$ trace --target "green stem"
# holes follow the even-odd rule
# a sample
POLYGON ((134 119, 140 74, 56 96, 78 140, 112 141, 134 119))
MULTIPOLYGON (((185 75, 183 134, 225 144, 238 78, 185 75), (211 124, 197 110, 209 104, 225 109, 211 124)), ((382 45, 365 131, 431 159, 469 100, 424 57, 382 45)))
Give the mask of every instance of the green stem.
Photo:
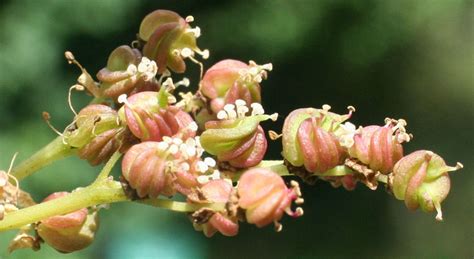
POLYGON ((30 157, 22 162, 18 165, 13 168, 11 174, 19 180, 21 180, 27 177, 37 171, 53 162, 61 159, 71 155, 75 153, 75 149, 63 143, 62 137, 59 136, 52 141, 34 154, 30 157))
MULTIPOLYGON (((16 211, 6 214, 3 220, 0 221, 0 232, 13 229, 17 229, 28 224, 38 222, 46 218, 57 215, 61 215, 76 211, 82 208, 89 207, 101 204, 105 204, 118 202, 131 201, 124 192, 121 186, 120 182, 114 181, 110 179, 105 179, 94 183, 87 187, 75 191, 63 197, 45 202, 16 211)), ((147 199, 145 200, 138 200, 137 202, 144 204, 167 209, 179 212, 192 212, 204 208, 208 208, 216 211, 225 209, 225 204, 221 203, 209 204, 192 204, 184 202, 162 199, 147 199)))
POLYGON ((37 222, 46 218, 57 215, 65 214, 87 207, 99 204, 116 202, 120 201, 124 201, 128 199, 121 188, 120 183, 114 184, 116 182, 110 181, 102 181, 101 183, 97 183, 71 193, 66 196, 45 202, 16 211, 6 214, 4 219, 0 223, 0 231, 4 231, 19 228, 25 225, 37 222))
MULTIPOLYGON (((253 168, 264 168, 269 169, 281 176, 294 176, 290 173, 282 160, 263 160, 256 166, 253 168)), ((327 171, 322 174, 318 174, 317 177, 338 176, 342 176, 355 173, 351 169, 343 165, 339 165, 327 171)), ((249 169, 240 170, 235 172, 224 172, 225 176, 230 177, 232 181, 237 182, 240 178, 243 173, 249 169)))
POLYGON ((117 150, 107 162, 97 177, 94 183, 97 183, 106 179, 110 173, 115 164, 121 156, 122 154, 118 151, 117 150))

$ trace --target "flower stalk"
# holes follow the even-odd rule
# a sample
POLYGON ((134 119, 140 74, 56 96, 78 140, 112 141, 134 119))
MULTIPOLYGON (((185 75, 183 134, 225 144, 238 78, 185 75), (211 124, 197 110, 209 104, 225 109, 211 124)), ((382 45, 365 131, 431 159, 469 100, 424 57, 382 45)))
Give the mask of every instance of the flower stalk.
POLYGON ((64 144, 62 136, 59 136, 42 148, 30 157, 22 162, 18 165, 13 168, 11 174, 19 181, 31 175, 37 171, 52 163, 56 161, 72 155, 76 153, 76 149, 71 148, 68 144, 64 144))

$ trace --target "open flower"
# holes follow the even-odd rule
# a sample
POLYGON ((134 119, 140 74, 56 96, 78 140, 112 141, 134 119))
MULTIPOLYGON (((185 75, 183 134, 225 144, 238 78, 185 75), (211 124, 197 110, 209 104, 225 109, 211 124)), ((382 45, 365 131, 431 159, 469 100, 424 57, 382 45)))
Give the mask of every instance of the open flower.
POLYGON ((209 101, 212 112, 216 114, 223 109, 226 104, 234 104, 236 100, 241 99, 245 101, 248 104, 261 102, 261 95, 260 82, 267 77, 267 72, 272 70, 272 64, 258 65, 251 60, 248 65, 238 60, 226 59, 215 64, 207 70, 201 82, 201 92, 209 101))
POLYGON ((266 115, 261 105, 257 103, 252 103, 252 113, 248 117, 246 114, 250 109, 246 106, 245 101, 239 99, 233 104, 227 104, 222 111, 217 114, 219 121, 210 121, 205 124, 206 129, 201 136, 201 142, 204 149, 209 153, 217 156, 218 160, 229 162, 230 165, 239 168, 244 168, 256 165, 262 160, 267 148, 267 142, 264 131, 259 125, 260 122, 270 119, 277 120, 277 114, 270 115, 266 115))
POLYGON ((353 145, 349 147, 348 151, 350 156, 356 158, 371 169, 380 173, 387 174, 391 172, 395 163, 403 157, 403 150, 402 143, 410 141, 411 137, 405 130, 406 123, 403 119, 398 120, 386 119, 386 126, 369 126, 360 128, 353 138, 353 145))
POLYGON ((158 73, 163 73, 168 68, 177 73, 182 73, 186 70, 185 57, 195 61, 194 57, 195 53, 201 55, 204 59, 208 59, 209 53, 208 49, 203 51, 199 49, 196 43, 196 39, 201 35, 199 27, 191 28, 189 24, 195 19, 190 15, 185 19, 173 11, 165 10, 156 10, 145 17, 141 23, 138 36, 140 40, 145 42, 143 49, 143 54, 157 63, 158 67, 158 73))
POLYGON ((100 70, 97 74, 97 78, 101 81, 100 88, 102 95, 116 99, 116 98, 122 94, 130 94, 132 91, 137 92, 144 89, 158 90, 159 85, 155 77, 158 68, 155 62, 141 56, 139 50, 130 48, 129 46, 123 45, 116 48, 110 55, 106 67, 100 70))
POLYGON ((342 132, 341 127, 341 123, 349 118, 354 110, 353 107, 349 107, 349 113, 345 115, 341 115, 329 112, 330 106, 325 104, 322 109, 306 108, 298 109, 290 113, 285 120, 283 128, 283 157, 293 166, 299 167, 303 166, 309 173, 320 174, 334 167, 343 163, 346 153, 340 143, 341 135, 337 136, 342 132))
POLYGON ((178 192, 188 196, 192 192, 194 188, 213 179, 219 179, 220 175, 218 170, 215 168, 216 162, 211 158, 201 158, 204 151, 200 145, 199 138, 189 138, 184 141, 179 138, 164 137, 163 142, 156 142, 148 141, 132 146, 126 153, 122 162, 122 175, 128 183, 131 188, 135 190, 140 198, 150 197, 155 198, 160 195, 171 196, 178 192))
POLYGON ((399 160, 395 165, 393 171, 394 178, 392 184, 393 192, 396 198, 405 201, 405 205, 411 210, 415 210, 419 207, 426 212, 430 212, 437 211, 436 219, 442 221, 441 203, 447 196, 450 190, 450 179, 447 172, 458 170, 463 167, 461 163, 457 163, 456 167, 447 166, 443 159, 438 155, 430 151, 423 150, 419 150, 408 155, 399 160))
POLYGON ((293 212, 290 206, 293 201, 298 204, 302 203, 301 193, 297 182, 292 181, 292 188, 288 188, 281 177, 277 174, 270 170, 261 168, 255 168, 247 171, 241 176, 237 189, 239 199, 238 202, 240 208, 244 209, 247 222, 262 227, 273 222, 277 231, 281 231, 282 225, 278 222, 285 213, 293 217, 298 217, 303 215, 303 210, 299 207, 293 212))
MULTIPOLYGON (((87 209, 83 207, 83 209, 63 215, 54 216, 43 220, 38 224, 37 229, 38 234, 44 241, 57 250, 64 253, 68 253, 83 249, 91 244, 93 240, 98 227, 98 221, 97 212, 89 213, 87 209)), ((65 196, 69 193, 66 192, 57 192, 50 195, 42 201, 44 202, 65 196)))
POLYGON ((133 95, 127 98, 123 94, 119 99, 125 105, 120 109, 119 114, 122 120, 125 121, 131 132, 138 138, 143 141, 161 141, 164 136, 174 136, 178 134, 182 134, 184 138, 194 136, 197 126, 191 116, 177 107, 168 105, 169 101, 164 93, 164 89, 159 92, 145 91, 133 95), (165 99, 161 98, 165 95, 165 99))

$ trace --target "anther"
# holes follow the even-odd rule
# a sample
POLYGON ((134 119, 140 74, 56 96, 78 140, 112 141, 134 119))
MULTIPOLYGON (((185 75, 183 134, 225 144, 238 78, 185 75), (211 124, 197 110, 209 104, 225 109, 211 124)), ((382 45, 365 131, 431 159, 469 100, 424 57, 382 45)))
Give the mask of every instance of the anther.
POLYGON ((270 119, 273 121, 277 121, 278 117, 278 113, 274 113, 270 115, 270 119))
POLYGON ((127 95, 125 94, 121 94, 118 98, 118 100, 117 98, 118 103, 125 104, 127 104, 127 95))
POLYGON ((260 103, 252 103, 251 105, 252 111, 251 115, 261 115, 265 113, 263 107, 260 103))
POLYGON ((282 138, 282 134, 279 134, 272 130, 271 130, 267 132, 269 133, 268 134, 271 140, 276 140, 280 138, 281 136, 282 138))
POLYGON ((216 166, 216 162, 213 158, 209 157, 207 157, 204 159, 204 163, 205 163, 210 167, 214 167, 216 166))
POLYGON ((274 221, 274 225, 276 233, 277 232, 281 232, 283 228, 283 225, 277 221, 274 221))
POLYGON ((65 58, 66 58, 69 64, 72 64, 75 59, 75 58, 72 52, 68 51, 67 51, 63 54, 65 54, 65 58))
POLYGON ((43 119, 47 124, 50 128, 51 129, 57 134, 60 136, 63 136, 63 134, 54 127, 50 122, 51 117, 49 113, 45 111, 42 114, 43 119))
POLYGON ((185 20, 186 22, 190 23, 194 21, 194 17, 191 15, 190 15, 186 17, 185 20))
POLYGON ((189 48, 184 48, 180 51, 180 54, 183 58, 187 58, 192 56, 195 53, 189 48))
POLYGON ((295 211, 295 216, 298 217, 303 216, 304 212, 304 211, 301 207, 297 207, 295 211))
POLYGON ((298 198, 294 201, 296 202, 294 203, 299 205, 304 203, 304 199, 302 198, 298 198))

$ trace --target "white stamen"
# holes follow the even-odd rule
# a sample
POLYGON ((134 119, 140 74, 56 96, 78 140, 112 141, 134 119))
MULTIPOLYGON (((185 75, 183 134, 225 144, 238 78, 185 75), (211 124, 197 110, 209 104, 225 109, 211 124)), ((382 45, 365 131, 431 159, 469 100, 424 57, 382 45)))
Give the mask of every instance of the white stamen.
POLYGON ((250 109, 246 106, 238 106, 237 109, 237 113, 239 118, 241 118, 245 117, 245 115, 249 110, 250 109))
POLYGON ((117 99, 119 103, 121 103, 125 104, 127 101, 127 96, 126 94, 122 94, 117 98, 119 99, 117 99))
POLYGON ((196 148, 193 146, 187 146, 186 150, 186 154, 191 157, 194 157, 196 154, 196 148))
POLYGON ((158 149, 162 150, 163 151, 167 150, 169 146, 169 144, 165 142, 159 142, 158 145, 158 149))
POLYGON ((181 81, 177 82, 176 85, 177 86, 184 85, 182 86, 188 87, 190 84, 190 80, 188 78, 184 77, 181 81))
POLYGON ((207 49, 205 49, 205 50, 198 52, 202 57, 204 59, 208 59, 210 54, 209 50, 207 49))
POLYGON ((205 183, 209 182, 209 177, 205 175, 201 175, 197 177, 197 181, 201 184, 205 184, 205 183))
POLYGON ((270 119, 273 121, 277 121, 278 117, 278 113, 272 113, 274 114, 270 115, 270 119))
POLYGON ((252 109, 252 113, 250 114, 255 115, 261 115, 265 113, 263 107, 260 103, 252 103, 251 105, 252 109))
POLYGON ((130 64, 127 68, 127 73, 130 75, 134 75, 136 74, 138 69, 137 68, 134 64, 130 64))
POLYGON ((196 164, 196 170, 199 172, 204 173, 209 169, 207 164, 202 161, 198 161, 196 164))
POLYGON ((210 177, 211 179, 215 180, 220 179, 220 171, 216 169, 216 171, 215 169, 210 177))
POLYGON ((190 169, 190 165, 188 163, 184 162, 180 164, 180 168, 184 171, 189 171, 190 169))
POLYGON ((173 143, 177 145, 179 145, 183 143, 182 139, 178 138, 173 138, 173 143))
POLYGON ((251 67, 248 71, 250 74, 254 76, 258 74, 258 72, 259 72, 257 67, 251 67))
POLYGON ((174 155, 178 153, 179 149, 179 148, 178 146, 173 144, 173 146, 172 144, 169 148, 169 152, 174 155))
POLYGON ((245 106, 246 104, 246 102, 245 101, 241 99, 237 99, 235 102, 235 104, 237 107, 241 106, 245 106))
POLYGON ((237 118, 237 114, 235 110, 229 110, 228 112, 227 110, 228 116, 228 118, 231 119, 235 119, 237 118))
POLYGON ((190 23, 194 21, 194 17, 191 15, 190 15, 186 17, 185 20, 186 22, 190 23))
POLYGON ((214 167, 216 166, 216 162, 213 158, 209 157, 206 157, 204 160, 205 163, 210 167, 214 167))
POLYGON ((234 110, 235 109, 235 105, 231 104, 226 104, 223 109, 226 111, 234 110))
POLYGON ((191 56, 195 53, 189 48, 183 48, 180 53, 180 55, 184 58, 186 58, 191 56))
POLYGON ((265 64, 261 66, 263 70, 264 69, 268 71, 272 71, 273 70, 273 66, 272 63, 268 63, 266 64, 265 64))
POLYGON ((223 120, 228 119, 228 115, 227 115, 226 111, 222 110, 217 113, 217 118, 221 120, 223 120))
POLYGON ((195 123, 194 121, 190 123, 187 127, 188 129, 194 132, 196 132, 198 130, 198 126, 196 122, 195 123))
POLYGON ((172 138, 171 138, 168 136, 164 136, 163 139, 163 141, 169 144, 172 144, 172 138))
POLYGON ((325 111, 329 111, 331 108, 331 106, 327 104, 324 104, 322 107, 323 110, 325 111))
POLYGON ((196 144, 196 142, 194 138, 188 138, 185 142, 185 144, 188 146, 192 146, 193 148, 196 144))

